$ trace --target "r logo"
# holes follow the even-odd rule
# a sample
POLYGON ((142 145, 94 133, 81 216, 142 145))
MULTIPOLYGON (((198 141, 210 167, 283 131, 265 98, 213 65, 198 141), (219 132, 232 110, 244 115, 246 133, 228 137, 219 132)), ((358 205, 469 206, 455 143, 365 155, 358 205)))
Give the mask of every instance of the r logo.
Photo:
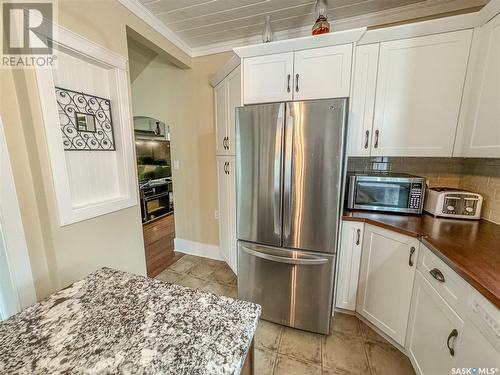
POLYGON ((35 3, 19 2, 5 3, 4 1, 2 10, 3 18, 3 55, 39 55, 52 54, 52 28, 53 10, 52 3, 35 3))

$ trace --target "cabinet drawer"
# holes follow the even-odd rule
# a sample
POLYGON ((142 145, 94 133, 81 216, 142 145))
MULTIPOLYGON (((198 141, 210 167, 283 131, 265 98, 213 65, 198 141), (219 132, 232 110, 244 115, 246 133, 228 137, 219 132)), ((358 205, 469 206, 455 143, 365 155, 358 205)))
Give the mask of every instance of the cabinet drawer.
POLYGON ((456 313, 462 317, 465 315, 467 299, 470 289, 469 285, 454 271, 435 255, 432 252, 429 248, 422 244, 418 260, 417 269, 421 271, 423 275, 431 284, 445 301, 454 309, 456 313))

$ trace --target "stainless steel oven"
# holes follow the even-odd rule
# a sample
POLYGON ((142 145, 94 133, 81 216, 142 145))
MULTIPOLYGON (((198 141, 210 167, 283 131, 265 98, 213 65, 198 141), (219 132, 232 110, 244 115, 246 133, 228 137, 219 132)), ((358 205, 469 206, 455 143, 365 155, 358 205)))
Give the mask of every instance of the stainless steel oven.
POLYGON ((404 174, 375 174, 371 175, 365 174, 349 175, 348 182, 347 208, 352 209, 356 209, 392 212, 422 214, 425 190, 425 178, 404 174))

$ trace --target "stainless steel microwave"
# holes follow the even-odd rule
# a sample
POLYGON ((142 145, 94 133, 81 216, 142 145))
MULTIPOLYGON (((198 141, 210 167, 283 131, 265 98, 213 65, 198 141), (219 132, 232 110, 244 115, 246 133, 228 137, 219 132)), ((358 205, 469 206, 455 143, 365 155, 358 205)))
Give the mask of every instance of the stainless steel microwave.
POLYGON ((362 175, 352 175, 348 177, 348 185, 347 208, 354 209, 418 214, 422 214, 425 190, 425 178, 404 174, 378 174, 370 175, 366 174, 362 175))

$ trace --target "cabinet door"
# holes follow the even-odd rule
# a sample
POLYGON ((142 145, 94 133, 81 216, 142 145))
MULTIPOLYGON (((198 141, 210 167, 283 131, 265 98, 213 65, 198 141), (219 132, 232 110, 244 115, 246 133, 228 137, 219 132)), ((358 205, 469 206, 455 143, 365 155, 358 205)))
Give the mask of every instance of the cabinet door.
POLYGON ((454 156, 469 157, 500 157, 500 51, 500 14, 482 27, 475 30, 470 62, 465 89, 462 109, 454 156))
POLYGON ((243 74, 244 80, 243 84, 244 88, 243 92, 244 104, 261 103, 288 101, 292 100, 293 70, 293 52, 285 53, 254 57, 245 58, 243 62, 243 74))
POLYGON ((455 365, 457 352, 455 348, 459 346, 463 331, 463 322, 458 316, 440 296, 427 280, 417 270, 415 281, 407 344, 407 349, 411 360, 417 373, 422 375, 433 374, 450 374, 455 365))
POLYGON ((237 249, 236 226, 236 188, 235 157, 227 157, 227 179, 228 183, 227 196, 227 201, 228 210, 227 214, 228 226, 228 264, 235 274, 237 274, 237 249))
POLYGON ((311 49, 295 52, 294 61, 294 77, 293 96, 294 100, 303 100, 333 98, 349 97, 351 65, 352 55, 352 44, 342 45, 311 49))
POLYGON ((372 143, 372 156, 451 156, 455 138, 472 33, 472 30, 459 31, 381 43, 374 120, 374 135, 372 143))
POLYGON ((216 155, 225 155, 227 152, 226 146, 227 128, 227 97, 226 80, 222 80, 214 89, 215 110, 216 132, 216 155))
POLYGON ((353 77, 352 93, 350 107, 347 143, 347 152, 348 156, 369 156, 371 148, 372 130, 375 99, 379 50, 379 43, 376 44, 364 45, 356 47, 353 77))
POLYGON ((218 156, 217 159, 218 186, 219 216, 219 250, 223 258, 229 263, 230 243, 229 235, 231 230, 229 201, 230 203, 230 191, 229 180, 227 171, 228 167, 228 158, 223 156, 218 156))
POLYGON ((417 239, 406 236, 370 225, 365 225, 365 230, 363 242, 356 311, 384 332, 398 343, 404 345, 409 314, 411 297, 418 253, 418 247, 419 243, 417 239))
POLYGON ((338 268, 336 292, 336 307, 348 310, 354 311, 356 306, 356 299, 358 284, 358 280, 361 254, 364 224, 360 222, 343 221, 342 224, 341 238, 338 256, 338 268))
POLYGON ((226 79, 227 97, 227 112, 228 110, 227 119, 227 148, 228 146, 227 155, 235 155, 235 122, 236 116, 235 109, 242 105, 241 100, 241 71, 239 66, 229 74, 226 79))

